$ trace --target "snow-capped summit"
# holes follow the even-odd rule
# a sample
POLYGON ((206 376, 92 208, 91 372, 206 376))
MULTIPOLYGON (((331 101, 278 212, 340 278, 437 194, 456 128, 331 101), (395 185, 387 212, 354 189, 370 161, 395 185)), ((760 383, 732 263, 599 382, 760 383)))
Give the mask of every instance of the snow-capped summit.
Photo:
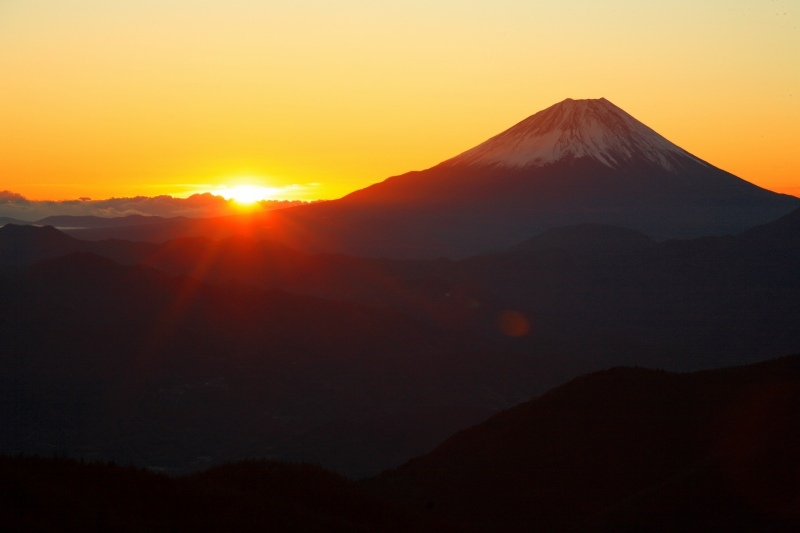
POLYGON ((689 158, 704 165, 706 163, 672 143, 627 113, 604 98, 579 100, 567 99, 535 114, 512 127, 469 150, 443 163, 443 165, 495 165, 517 168, 531 166, 542 166, 573 158, 591 158, 610 168, 620 168, 634 161, 645 161, 671 172, 678 172, 682 166, 681 161, 689 158))

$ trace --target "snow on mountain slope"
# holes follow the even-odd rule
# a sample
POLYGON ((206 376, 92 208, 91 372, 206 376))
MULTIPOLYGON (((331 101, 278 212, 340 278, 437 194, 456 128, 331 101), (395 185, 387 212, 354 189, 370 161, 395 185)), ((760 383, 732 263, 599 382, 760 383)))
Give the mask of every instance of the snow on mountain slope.
POLYGON ((620 168, 634 160, 645 161, 670 172, 678 172, 687 158, 703 165, 707 164, 669 141, 604 98, 581 100, 567 99, 529 117, 516 125, 473 148, 443 163, 444 166, 479 165, 513 167, 542 166, 570 158, 589 157, 610 168, 620 168))

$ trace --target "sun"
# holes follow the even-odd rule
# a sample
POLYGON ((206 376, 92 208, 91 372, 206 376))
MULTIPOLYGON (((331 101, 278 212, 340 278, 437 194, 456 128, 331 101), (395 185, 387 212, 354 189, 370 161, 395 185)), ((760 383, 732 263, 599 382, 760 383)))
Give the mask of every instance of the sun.
POLYGON ((228 200, 232 200, 238 204, 245 206, 251 205, 263 200, 267 200, 275 196, 276 189, 268 187, 251 185, 238 185, 231 187, 223 187, 216 191, 216 194, 228 200))

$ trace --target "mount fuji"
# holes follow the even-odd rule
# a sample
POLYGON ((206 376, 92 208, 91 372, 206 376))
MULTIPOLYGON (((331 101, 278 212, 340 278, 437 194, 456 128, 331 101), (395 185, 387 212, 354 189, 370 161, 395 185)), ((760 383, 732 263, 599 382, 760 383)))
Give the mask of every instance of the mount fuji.
POLYGON ((539 112, 486 141, 430 169, 400 175, 355 192, 337 201, 282 211, 294 228, 304 228, 303 241, 290 244, 306 247, 314 241, 319 251, 338 251, 362 255, 415 258, 442 256, 456 257, 507 247, 553 227, 585 223, 602 223, 634 229, 659 239, 731 234, 771 221, 800 206, 800 199, 765 190, 724 171, 683 150, 604 98, 585 100, 567 99, 539 112))

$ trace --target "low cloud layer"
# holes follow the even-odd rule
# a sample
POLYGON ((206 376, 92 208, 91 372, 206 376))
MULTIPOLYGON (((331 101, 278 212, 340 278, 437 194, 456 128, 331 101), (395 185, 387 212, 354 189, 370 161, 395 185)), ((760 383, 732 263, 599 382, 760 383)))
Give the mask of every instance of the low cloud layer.
MULTIPOLYGON (((209 193, 198 194, 185 198, 177 198, 170 196, 115 198, 100 200, 83 199, 59 201, 31 201, 19 194, 6 190, 0 192, 0 217, 14 219, 27 222, 35 222, 49 216, 60 215, 114 217, 137 215, 171 217, 181 216, 188 217, 209 217, 227 215, 242 212, 235 202, 209 193)), ((290 201, 266 200, 258 203, 262 209, 273 209, 287 207, 304 203, 299 201, 290 201)))

